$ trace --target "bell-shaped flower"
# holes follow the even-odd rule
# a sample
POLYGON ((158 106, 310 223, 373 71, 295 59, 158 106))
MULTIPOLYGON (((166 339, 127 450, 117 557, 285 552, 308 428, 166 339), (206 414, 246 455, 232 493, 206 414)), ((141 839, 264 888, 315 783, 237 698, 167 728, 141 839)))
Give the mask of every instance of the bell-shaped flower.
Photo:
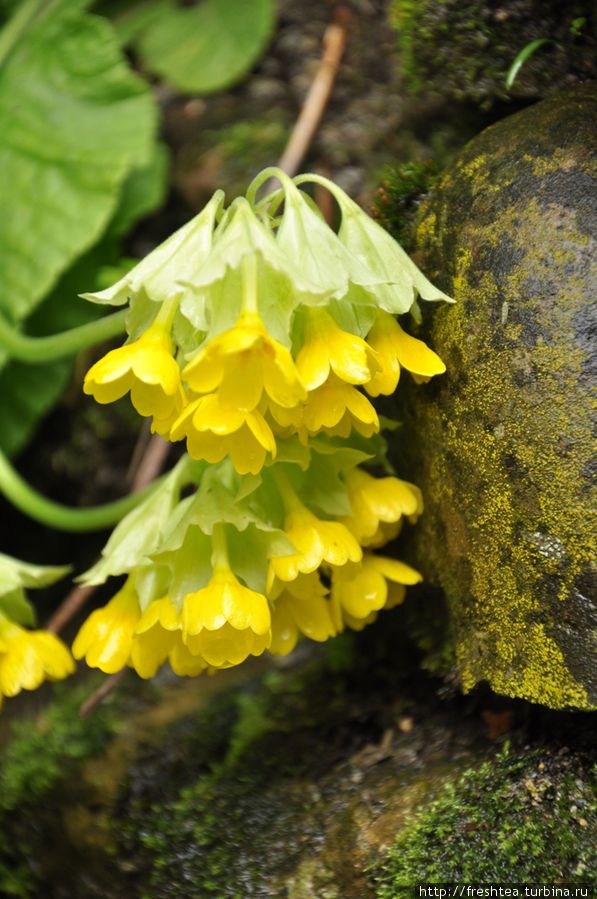
POLYGON ((306 391, 300 381, 295 365, 289 350, 269 335, 259 315, 253 311, 241 315, 235 326, 207 341, 183 371, 183 378, 195 394, 207 394, 217 391, 219 404, 224 408, 247 412, 255 410, 264 396, 285 408, 292 408, 306 399, 306 391))
POLYGON ((92 612, 80 629, 73 644, 72 651, 76 659, 84 658, 89 666, 101 669, 104 673, 113 674, 129 664, 134 637, 141 613, 133 578, 128 578, 121 590, 103 607, 92 612))
POLYGON ((246 411, 223 406, 217 394, 209 394, 191 402, 171 428, 170 435, 172 440, 187 438, 187 449, 192 458, 209 462, 214 464, 229 456, 238 474, 257 474, 264 466, 268 452, 274 458, 276 454, 276 442, 272 431, 260 410, 246 411))
POLYGON ((286 583, 275 581, 270 592, 273 606, 272 617, 272 638, 269 653, 279 655, 286 655, 293 650, 301 634, 317 642, 323 642, 336 635, 336 631, 332 620, 330 602, 327 596, 328 591, 321 582, 318 573, 301 574, 293 581, 286 583))
POLYGON ((347 437, 353 428, 368 438, 379 431, 379 418, 374 408, 367 398, 355 387, 344 382, 334 374, 330 374, 324 384, 309 393, 307 401, 302 410, 302 425, 310 436, 323 432, 333 436, 347 437))
POLYGON ((350 561, 359 561, 362 556, 362 551, 357 541, 347 528, 341 522, 318 519, 308 508, 302 504, 288 483, 280 478, 281 490, 287 510, 283 528, 297 552, 287 555, 276 556, 270 560, 271 571, 282 581, 293 581, 300 573, 307 574, 314 571, 324 562, 336 566, 341 566, 350 561))
POLYGON ((367 337, 368 343, 377 355, 381 368, 364 387, 371 396, 388 395, 394 392, 399 380, 401 368, 405 368, 417 378, 426 379, 445 372, 446 368, 439 356, 422 341, 406 333, 392 315, 381 311, 367 337))
POLYGON ((172 354, 173 348, 167 324, 157 319, 137 340, 109 352, 90 368, 85 378, 83 390, 101 404, 110 403, 122 397, 130 391, 131 400, 136 410, 143 416, 154 416, 157 425, 181 410, 181 388, 180 369, 172 354))
POLYGON ((326 381, 331 371, 341 380, 349 384, 366 384, 379 368, 375 353, 367 343, 359 336, 342 330, 331 315, 325 309, 315 308, 305 311, 303 342, 296 359, 296 365, 302 382, 309 392, 321 387, 326 381))
POLYGON ((371 616, 386 606, 389 600, 392 607, 404 599, 404 586, 418 583, 423 579, 418 572, 403 562, 390 558, 366 553, 360 562, 332 570, 331 603, 333 619, 339 633, 346 625, 354 629, 354 623, 365 622, 372 620, 371 616))
POLYGON ((394 477, 375 478, 360 468, 353 468, 346 476, 346 488, 351 507, 351 515, 340 518, 363 546, 376 536, 381 523, 390 524, 397 523, 404 516, 414 521, 422 511, 422 496, 418 486, 394 477))
POLYGON ((183 641, 181 634, 175 635, 175 642, 169 653, 168 658, 170 666, 175 674, 181 677, 195 677, 201 674, 205 671, 216 666, 211 666, 199 655, 193 654, 183 641))
POLYGON ((182 643, 181 636, 182 625, 180 615, 169 596, 165 596, 152 601, 142 614, 138 621, 133 638, 131 650, 131 664, 139 676, 143 678, 151 678, 166 660, 178 641, 182 643))
POLYGON ((182 611, 183 639, 190 652, 202 658, 209 666, 220 667, 239 664, 250 655, 260 655, 271 643, 271 611, 265 596, 241 584, 230 567, 228 553, 226 525, 214 525, 212 536, 213 558, 213 572, 211 578, 206 586, 185 596, 182 611))
POLYGON ((60 639, 53 634, 42 630, 30 631, 17 624, 0 612, 0 701, 2 696, 13 697, 23 690, 35 690, 45 680, 60 680, 73 673, 75 666, 71 655, 60 639))

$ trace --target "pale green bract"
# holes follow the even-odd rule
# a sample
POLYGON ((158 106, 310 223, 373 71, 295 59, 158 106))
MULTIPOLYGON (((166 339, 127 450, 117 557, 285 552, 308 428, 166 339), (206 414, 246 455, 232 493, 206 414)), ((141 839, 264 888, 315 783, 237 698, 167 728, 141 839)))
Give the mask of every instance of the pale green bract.
POLYGON ((94 302, 121 305, 130 301, 128 328, 130 337, 136 339, 156 317, 156 305, 178 294, 180 299, 173 330, 184 356, 189 357, 205 337, 212 338, 235 325, 241 312, 243 259, 256 258, 259 314, 270 334, 284 346, 291 346, 293 331, 300 327, 300 309, 324 305, 343 329, 363 337, 370 331, 378 309, 400 315, 413 309, 417 296, 426 301, 454 302, 427 279, 393 238, 332 182, 315 175, 302 175, 293 181, 277 169, 268 169, 255 180, 247 192, 224 210, 224 192, 218 190, 203 210, 109 289, 81 295, 94 302), (338 234, 326 224, 308 196, 297 186, 311 180, 327 186, 339 203, 341 218, 338 234), (281 179, 283 187, 259 202, 255 198, 256 191, 267 174, 281 179), (285 207, 278 220, 273 215, 283 198, 285 207))
POLYGON ((35 622, 35 613, 32 605, 27 598, 25 590, 32 588, 40 588, 50 585, 65 576, 70 570, 70 566, 42 566, 24 562, 0 553, 0 612, 23 626, 33 626, 35 622))

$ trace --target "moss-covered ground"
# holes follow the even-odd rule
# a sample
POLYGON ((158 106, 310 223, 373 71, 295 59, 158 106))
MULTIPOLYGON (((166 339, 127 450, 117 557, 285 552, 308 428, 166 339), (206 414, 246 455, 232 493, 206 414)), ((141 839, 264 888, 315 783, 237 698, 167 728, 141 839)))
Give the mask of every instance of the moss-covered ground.
POLYGON ((395 899, 402 894, 401 888, 424 882, 516 883, 597 882, 597 772, 588 755, 575 755, 564 749, 555 753, 535 750, 513 751, 506 747, 491 760, 468 770, 456 782, 445 785, 436 800, 430 803, 396 839, 378 876, 377 899, 395 899))

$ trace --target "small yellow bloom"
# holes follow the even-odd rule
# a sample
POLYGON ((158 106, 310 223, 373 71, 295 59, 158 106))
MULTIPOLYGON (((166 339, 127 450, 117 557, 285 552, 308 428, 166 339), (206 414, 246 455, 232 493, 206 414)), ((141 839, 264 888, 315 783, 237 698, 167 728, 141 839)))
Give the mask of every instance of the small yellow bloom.
POLYGON ((272 641, 268 651, 273 654, 286 655, 293 650, 300 634, 318 642, 323 642, 337 634, 331 616, 330 602, 327 598, 328 592, 321 582, 318 573, 300 575, 292 582, 282 584, 276 581, 271 592, 273 601, 272 624, 272 641))
POLYGON ((331 371, 341 380, 349 384, 365 384, 379 368, 375 353, 363 339, 356 335, 343 331, 328 312, 323 309, 314 308, 307 311, 303 345, 298 354, 296 364, 301 379, 305 387, 310 391, 322 386, 326 381, 331 371))
POLYGON ((307 402, 302 411, 302 423, 309 434, 314 435, 322 431, 332 436, 348 436, 353 427, 364 436, 368 437, 379 430, 379 420, 375 409, 366 397, 355 387, 346 383, 332 373, 323 385, 309 393, 307 402))
POLYGON ((382 311, 378 315, 377 319, 367 337, 367 342, 377 354, 381 368, 364 387, 371 396, 388 395, 394 392, 398 383, 402 366, 418 378, 426 379, 445 372, 446 368, 440 357, 423 342, 406 333, 391 314, 382 311))
POLYGON ((399 522, 404 515, 413 521, 422 511, 422 496, 419 488, 412 484, 394 477, 375 478, 359 468, 355 468, 346 476, 346 488, 351 507, 351 515, 340 519, 349 529, 362 545, 376 537, 381 523, 392 524, 399 522))
POLYGON ((166 660, 176 644, 177 640, 181 642, 181 631, 182 625, 178 611, 169 597, 165 596, 159 599, 153 600, 142 614, 137 624, 131 647, 131 664, 141 678, 151 678, 166 660))
POLYGON ((284 528, 288 537, 296 549, 296 553, 285 556, 278 556, 271 559, 270 563, 272 572, 282 581, 292 581, 301 573, 306 574, 314 571, 324 562, 337 566, 345 565, 349 561, 358 562, 362 556, 362 551, 357 541, 347 528, 339 522, 319 519, 304 506, 297 501, 287 514, 284 528))
POLYGON ((181 387, 179 367, 172 354, 172 343, 167 329, 162 323, 154 322, 140 338, 108 353, 89 370, 84 380, 84 392, 93 396, 97 402, 104 404, 115 401, 130 391, 132 404, 142 416, 153 416, 158 420, 168 419, 178 408, 181 387))
MULTIPOLYGON (((222 406, 217 393, 201 397, 190 403, 171 428, 170 435, 173 441, 186 437, 188 453, 195 459, 203 459, 214 464, 229 456, 239 474, 257 474, 265 463, 267 452, 274 458, 276 454, 276 444, 274 436, 262 414, 258 409, 248 412, 222 406)), ((236 376, 242 381, 242 374, 236 376)))
POLYGON ((41 630, 29 631, 0 614, 0 700, 3 695, 9 697, 15 696, 22 690, 35 690, 45 680, 60 680, 73 673, 75 666, 71 655, 60 639, 51 633, 41 630))
POLYGON ((401 531, 402 525, 402 520, 391 523, 381 522, 372 537, 367 538, 363 538, 360 542, 362 546, 371 549, 381 548, 396 538, 401 531))
POLYGON ((416 584, 422 580, 421 575, 414 569, 402 562, 388 557, 365 554, 361 562, 338 569, 333 569, 331 594, 333 620, 339 633, 346 625, 354 629, 354 621, 367 623, 372 620, 371 616, 383 608, 392 608, 404 599, 404 586, 416 584))
POLYGON ((168 655, 170 665, 174 673, 182 677, 194 677, 199 675, 209 668, 207 663, 200 655, 194 655, 184 643, 181 634, 176 634, 174 644, 168 655))
POLYGON ((184 369, 183 377, 193 391, 200 394, 208 394, 217 391, 219 405, 224 409, 232 409, 247 413, 255 410, 260 403, 264 393, 275 403, 286 408, 294 407, 306 398, 306 392, 300 381, 295 365, 289 350, 269 335, 257 313, 244 313, 234 327, 208 341, 184 369))
POLYGON ((185 597, 182 614, 183 632, 184 636, 197 634, 204 629, 214 631, 222 627, 227 622, 235 629, 240 630, 249 629, 259 635, 267 634, 271 625, 271 616, 267 599, 262 595, 242 585, 229 568, 216 568, 210 581, 207 586, 185 597))
POLYGON ((266 597, 242 585, 229 568, 215 568, 212 578, 207 586, 185 597, 182 616, 184 641, 191 654, 201 657, 209 666, 220 667, 239 664, 250 655, 260 655, 269 646, 271 639, 271 613, 266 597))
POLYGON ((227 622, 219 628, 212 631, 205 629, 196 635, 187 635, 186 644, 191 654, 201 657, 208 667, 219 668, 235 666, 245 661, 249 655, 259 656, 268 648, 271 642, 271 632, 269 628, 266 634, 257 634, 249 628, 240 631, 227 622))
POLYGON ((75 658, 80 659, 84 657, 89 667, 96 667, 108 674, 116 673, 130 662, 133 639, 141 614, 137 595, 130 577, 119 592, 102 608, 94 611, 83 624, 73 643, 72 651, 75 658))

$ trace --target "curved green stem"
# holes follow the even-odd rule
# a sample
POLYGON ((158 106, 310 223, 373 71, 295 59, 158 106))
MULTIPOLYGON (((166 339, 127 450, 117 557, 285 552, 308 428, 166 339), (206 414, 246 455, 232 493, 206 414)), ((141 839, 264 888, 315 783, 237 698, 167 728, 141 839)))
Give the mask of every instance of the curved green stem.
POLYGON ((155 481, 144 490, 104 505, 78 509, 59 504, 41 495, 24 481, 11 465, 6 457, 0 451, 0 492, 21 511, 40 523, 62 530, 72 532, 82 532, 100 530, 112 526, 135 507, 153 491, 161 479, 155 481))
POLYGON ((53 335, 37 337, 27 336, 17 331, 0 316, 0 346, 10 357, 33 364, 41 363, 74 354, 80 350, 123 333, 125 329, 126 310, 122 310, 97 320, 53 335))

